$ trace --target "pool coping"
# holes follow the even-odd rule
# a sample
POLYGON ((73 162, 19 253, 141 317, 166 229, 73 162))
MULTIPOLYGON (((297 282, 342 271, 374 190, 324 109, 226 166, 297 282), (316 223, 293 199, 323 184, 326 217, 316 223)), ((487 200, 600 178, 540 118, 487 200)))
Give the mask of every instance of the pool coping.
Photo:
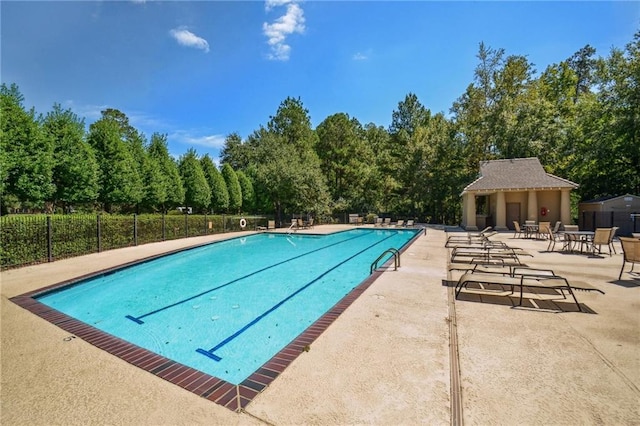
MULTIPOLYGON (((213 243, 205 243, 152 256, 67 280, 10 298, 12 302, 73 335, 67 339, 78 337, 90 344, 135 366, 199 396, 216 403, 232 411, 240 412, 261 392, 268 386, 302 353, 308 351, 310 346, 353 302, 359 298, 392 263, 392 258, 357 285, 311 325, 241 383, 237 385, 187 366, 114 336, 39 302, 36 297, 68 286, 72 286, 92 277, 104 275, 175 253, 199 247, 213 243)), ((423 234, 421 229, 399 249, 400 255, 423 234)))

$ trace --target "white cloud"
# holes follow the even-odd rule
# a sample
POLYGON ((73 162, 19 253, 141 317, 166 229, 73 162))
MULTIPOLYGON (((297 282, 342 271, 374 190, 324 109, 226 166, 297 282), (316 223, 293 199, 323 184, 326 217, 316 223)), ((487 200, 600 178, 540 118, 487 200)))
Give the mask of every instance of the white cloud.
POLYGON ((206 52, 209 52, 209 44, 205 39, 198 36, 184 28, 178 28, 170 30, 171 36, 181 45, 195 48, 203 50, 206 52))
POLYGON ((303 33, 305 29, 305 22, 304 13, 301 7, 295 1, 281 0, 267 0, 265 7, 267 11, 274 7, 286 5, 286 13, 272 23, 263 22, 263 32, 267 39, 271 52, 268 57, 272 60, 280 60, 285 61, 289 59, 291 47, 285 42, 288 35, 295 33, 303 33))
POLYGON ((285 5, 290 3, 294 0, 266 0, 265 3, 265 7, 266 11, 270 11, 272 9, 276 7, 285 5))
POLYGON ((62 107, 65 109, 69 109, 81 118, 85 118, 85 124, 88 125, 101 118, 102 116, 101 111, 105 110, 110 107, 107 105, 94 105, 86 104, 80 105, 76 104, 73 100, 67 100, 63 102, 62 107))
POLYGON ((365 54, 361 52, 357 52, 357 53, 353 55, 352 59, 358 61, 367 60, 368 58, 369 57, 365 54))
POLYGON ((167 137, 181 144, 201 146, 211 148, 222 148, 225 143, 225 136, 217 134, 211 135, 194 135, 191 131, 177 130, 167 137))

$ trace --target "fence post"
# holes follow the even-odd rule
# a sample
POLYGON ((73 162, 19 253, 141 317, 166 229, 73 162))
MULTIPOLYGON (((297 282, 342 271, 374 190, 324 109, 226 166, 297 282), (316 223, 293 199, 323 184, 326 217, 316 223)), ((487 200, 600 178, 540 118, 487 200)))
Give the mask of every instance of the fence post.
POLYGON ((47 215, 47 250, 48 262, 52 262, 53 260, 52 247, 52 223, 51 216, 47 215))
POLYGON ((189 213, 185 212, 185 238, 188 238, 188 214, 189 213))
POLYGON ((101 252, 102 247, 101 240, 101 214, 97 214, 96 234, 97 238, 97 252, 101 252))
POLYGON ((224 214, 222 215, 223 227, 223 233, 227 232, 226 231, 226 215, 224 214))
POLYGON ((137 215, 138 214, 134 213, 133 218, 133 232, 134 246, 137 246, 138 244, 137 231, 137 215))
POLYGON ((162 215, 162 241, 165 241, 166 239, 166 227, 165 214, 163 210, 162 215))

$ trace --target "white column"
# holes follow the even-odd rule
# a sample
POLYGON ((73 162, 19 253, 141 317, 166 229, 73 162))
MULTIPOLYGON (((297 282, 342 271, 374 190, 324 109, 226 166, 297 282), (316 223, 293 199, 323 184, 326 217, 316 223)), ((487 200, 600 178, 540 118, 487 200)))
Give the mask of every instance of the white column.
POLYGON ((476 208, 475 193, 466 193, 465 196, 467 197, 466 214, 466 223, 465 230, 477 230, 476 219, 476 208))
POLYGON ((536 191, 530 190, 528 193, 528 199, 527 220, 531 220, 538 221, 538 208, 537 195, 536 191))
POLYGON ((570 189, 561 189, 560 213, 560 220, 564 226, 564 224, 571 224, 571 216, 570 193, 570 189))
POLYGON ((501 191, 497 193, 496 208, 495 230, 503 231, 508 229, 506 225, 506 207, 505 196, 504 192, 501 191))

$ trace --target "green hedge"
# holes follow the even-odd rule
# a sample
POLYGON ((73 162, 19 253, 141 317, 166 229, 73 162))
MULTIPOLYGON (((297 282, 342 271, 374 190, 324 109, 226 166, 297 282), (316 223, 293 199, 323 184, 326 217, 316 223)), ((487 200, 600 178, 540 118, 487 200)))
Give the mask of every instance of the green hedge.
MULTIPOLYGON (((240 222, 241 216, 213 215, 113 215, 102 214, 98 215, 14 215, 0 217, 0 268, 5 269, 40 263, 112 249, 167 240, 229 232, 241 231, 240 222)), ((264 217, 245 217, 247 224, 244 230, 253 230, 260 226, 266 226, 268 220, 264 217)))

